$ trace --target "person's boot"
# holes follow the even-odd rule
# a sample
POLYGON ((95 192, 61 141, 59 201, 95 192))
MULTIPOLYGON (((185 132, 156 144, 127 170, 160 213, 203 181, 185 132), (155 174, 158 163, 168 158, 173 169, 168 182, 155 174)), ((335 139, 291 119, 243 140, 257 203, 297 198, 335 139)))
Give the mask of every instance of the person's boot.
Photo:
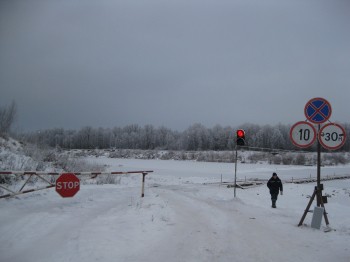
POLYGON ((276 208, 276 201, 274 200, 272 200, 272 208, 276 208))

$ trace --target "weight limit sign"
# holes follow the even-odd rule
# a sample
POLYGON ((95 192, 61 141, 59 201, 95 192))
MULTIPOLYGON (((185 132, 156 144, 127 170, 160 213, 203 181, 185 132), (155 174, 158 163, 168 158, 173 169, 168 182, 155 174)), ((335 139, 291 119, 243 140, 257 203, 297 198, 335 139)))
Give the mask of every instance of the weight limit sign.
POLYGON ((335 123, 329 123, 324 126, 320 129, 319 136, 319 140, 322 146, 327 149, 331 150, 335 150, 341 148, 344 144, 346 140, 346 134, 345 130, 342 126, 335 123))
POLYGON ((312 145, 315 141, 317 136, 316 134, 317 134, 316 130, 313 125, 308 122, 304 121, 300 121, 293 125, 290 130, 290 138, 293 144, 298 147, 302 148, 306 148, 312 145))

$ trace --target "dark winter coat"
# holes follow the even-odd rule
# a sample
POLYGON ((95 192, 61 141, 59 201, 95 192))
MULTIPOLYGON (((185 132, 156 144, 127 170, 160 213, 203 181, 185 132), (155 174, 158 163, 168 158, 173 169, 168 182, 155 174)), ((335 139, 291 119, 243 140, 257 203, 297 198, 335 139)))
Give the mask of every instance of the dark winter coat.
POLYGON ((276 177, 277 178, 271 177, 267 183, 267 187, 269 188, 270 192, 270 194, 278 194, 280 189, 280 191, 283 191, 283 186, 281 181, 278 176, 276 177))

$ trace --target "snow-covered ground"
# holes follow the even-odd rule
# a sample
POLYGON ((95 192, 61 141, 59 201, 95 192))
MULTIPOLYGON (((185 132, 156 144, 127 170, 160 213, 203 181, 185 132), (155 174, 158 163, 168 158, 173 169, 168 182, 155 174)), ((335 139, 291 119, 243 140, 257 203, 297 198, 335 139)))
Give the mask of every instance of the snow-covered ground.
MULTIPOLYGON (((222 178, 224 182, 234 181, 234 164, 179 161, 108 159, 110 158, 89 158, 89 161, 108 165, 108 171, 155 170, 146 179, 145 197, 141 199, 141 177, 137 175, 124 175, 118 185, 82 185, 80 190, 74 198, 63 199, 52 189, 44 190, 10 199, 0 199, 0 262, 15 262, 114 261, 228 261, 232 262, 263 261, 271 262, 276 261, 319 261, 350 262, 350 223, 350 180, 324 181, 324 194, 330 195, 326 207, 332 231, 324 232, 325 224, 323 219, 321 230, 310 228, 312 214, 308 214, 302 227, 297 226, 313 191, 315 184, 298 184, 284 183, 284 195, 279 197, 276 210, 271 208, 270 197, 266 185, 243 190, 238 188, 234 199, 234 190, 218 183, 222 178)), ((314 177, 316 173, 316 167, 307 167, 239 164, 237 172, 238 179, 248 179, 253 178, 268 179, 272 172, 277 172, 283 181, 293 178, 314 177)), ((350 174, 350 166, 322 167, 322 176, 350 174)))

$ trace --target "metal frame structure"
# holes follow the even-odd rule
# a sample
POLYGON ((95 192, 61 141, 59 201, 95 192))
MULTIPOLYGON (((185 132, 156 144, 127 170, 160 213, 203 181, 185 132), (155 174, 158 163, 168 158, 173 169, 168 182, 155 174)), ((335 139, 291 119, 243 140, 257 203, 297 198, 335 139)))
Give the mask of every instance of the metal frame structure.
MULTIPOLYGON (((24 171, 0 171, 0 175, 16 175, 29 176, 19 190, 13 190, 9 188, 2 184, 0 184, 0 187, 9 193, 0 196, 0 200, 2 198, 8 198, 23 194, 56 187, 55 183, 51 182, 42 176, 47 175, 58 176, 62 173, 50 172, 24 171), (49 185, 37 188, 33 188, 24 190, 25 187, 32 178, 33 177, 37 177, 49 185)), ((115 175, 138 174, 142 174, 141 197, 145 196, 144 192, 145 188, 145 176, 154 171, 148 170, 146 171, 136 171, 118 172, 120 171, 114 172, 71 172, 78 176, 85 175, 90 175, 90 178, 95 178, 100 175, 115 175)))

